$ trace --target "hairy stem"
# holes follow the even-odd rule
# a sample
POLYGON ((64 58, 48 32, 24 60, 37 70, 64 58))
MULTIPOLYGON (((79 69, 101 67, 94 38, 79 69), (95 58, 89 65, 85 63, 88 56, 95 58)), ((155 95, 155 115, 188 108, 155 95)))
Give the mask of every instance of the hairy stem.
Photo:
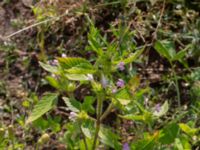
POLYGON ((110 104, 100 118, 100 121, 104 120, 110 112, 111 111, 113 107, 113 103, 111 102, 110 104))

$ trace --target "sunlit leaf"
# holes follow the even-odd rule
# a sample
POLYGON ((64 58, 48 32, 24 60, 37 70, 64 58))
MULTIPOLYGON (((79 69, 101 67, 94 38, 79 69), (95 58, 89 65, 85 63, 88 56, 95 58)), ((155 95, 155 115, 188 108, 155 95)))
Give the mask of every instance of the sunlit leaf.
POLYGON ((180 123, 179 126, 183 132, 187 133, 185 134, 191 135, 191 136, 196 134, 196 133, 200 130, 196 128, 192 128, 187 125, 188 124, 180 123))
POLYGON ((30 116, 27 121, 27 123, 29 123, 33 121, 34 121, 39 118, 55 106, 57 99, 57 94, 53 93, 49 93, 47 94, 35 105, 33 110, 30 116))
POLYGON ((87 81, 90 79, 86 76, 88 75, 80 74, 65 74, 66 78, 70 79, 68 80, 77 81, 87 81))
POLYGON ((92 64, 91 66, 90 62, 83 58, 77 57, 63 57, 61 58, 62 57, 58 58, 59 64, 61 65, 62 69, 70 69, 74 67, 81 68, 85 68, 89 69, 87 68, 92 68, 92 64))
POLYGON ((59 82, 57 80, 50 76, 46 76, 45 78, 51 86, 55 87, 53 88, 59 89, 60 87, 59 82))

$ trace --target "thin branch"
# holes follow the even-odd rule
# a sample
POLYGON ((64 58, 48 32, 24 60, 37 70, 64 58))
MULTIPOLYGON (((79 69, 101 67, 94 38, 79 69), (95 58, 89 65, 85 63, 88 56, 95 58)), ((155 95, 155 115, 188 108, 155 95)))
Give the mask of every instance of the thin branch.
POLYGON ((160 18, 159 18, 157 26, 153 34, 152 44, 154 41, 155 39, 156 41, 157 37, 157 33, 159 28, 161 24, 162 18, 164 14, 165 8, 166 0, 164 0, 163 3, 162 10, 161 11, 160 18))

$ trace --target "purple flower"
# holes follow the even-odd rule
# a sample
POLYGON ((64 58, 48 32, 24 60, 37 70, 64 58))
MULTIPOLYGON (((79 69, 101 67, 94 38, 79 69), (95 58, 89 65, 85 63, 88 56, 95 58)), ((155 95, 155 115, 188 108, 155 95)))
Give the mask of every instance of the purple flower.
POLYGON ((158 112, 160 112, 161 108, 161 104, 159 102, 157 105, 156 103, 155 110, 158 112))
POLYGON ((70 112, 69 117, 70 120, 75 121, 78 115, 78 114, 74 112, 70 112))
POLYGON ((125 68, 125 63, 124 62, 120 62, 118 65, 118 69, 121 71, 123 71, 125 68))
POLYGON ((130 150, 130 148, 128 143, 124 143, 123 146, 123 150, 130 150))
POLYGON ((116 83, 119 88, 121 88, 125 86, 125 82, 121 79, 118 79, 117 83, 116 83))

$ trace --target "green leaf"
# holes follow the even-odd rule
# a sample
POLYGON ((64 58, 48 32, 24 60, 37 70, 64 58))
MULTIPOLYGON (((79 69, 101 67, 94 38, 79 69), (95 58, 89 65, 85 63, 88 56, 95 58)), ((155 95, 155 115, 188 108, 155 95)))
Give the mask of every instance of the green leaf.
POLYGON ((175 123, 171 123, 167 125, 166 125, 162 131, 163 135, 160 139, 159 139, 162 144, 169 144, 173 143, 178 134, 179 128, 179 126, 175 123))
POLYGON ((40 66, 45 70, 47 71, 55 74, 59 74, 58 68, 54 66, 51 66, 51 65, 40 62, 39 61, 40 66))
POLYGON ((63 99, 65 103, 71 111, 76 112, 80 112, 81 110, 81 103, 74 99, 66 98, 68 97, 63 97, 63 99))
POLYGON ((200 130, 196 128, 192 128, 187 125, 188 124, 180 123, 179 126, 182 131, 191 136, 195 135, 195 134, 200 130))
POLYGON ((70 69, 66 70, 67 73, 76 74, 94 74, 96 71, 93 69, 89 69, 85 68, 87 69, 83 68, 73 67, 70 69))
POLYGON ((85 140, 81 140, 80 143, 80 150, 86 150, 92 150, 93 140, 93 139, 86 138, 87 148, 87 149, 86 148, 84 141, 85 140))
POLYGON ((145 116, 143 115, 137 115, 127 114, 129 115, 120 116, 123 118, 129 120, 140 121, 144 121, 145 120, 145 116))
POLYGON ((154 149, 157 144, 158 143, 156 143, 159 138, 160 134, 159 132, 155 132, 153 135, 149 135, 149 134, 144 137, 144 139, 143 139, 131 144, 131 149, 138 150, 154 150, 154 149))
POLYGON ((107 145, 116 150, 121 150, 121 148, 122 150, 121 145, 119 141, 119 136, 111 131, 111 129, 105 128, 101 126, 99 134, 100 140, 100 141, 106 145, 107 145))
POLYGON ((143 53, 144 49, 144 48, 140 50, 138 50, 134 53, 132 54, 127 58, 122 61, 126 64, 127 64, 131 63, 137 60, 139 56, 143 53))
POLYGON ((175 146, 177 149, 178 150, 184 150, 184 148, 182 144, 180 139, 178 138, 176 138, 175 141, 175 146))
POLYGON ((136 61, 139 56, 143 53, 144 49, 144 48, 140 50, 138 50, 134 53, 130 54, 127 58, 119 61, 114 62, 115 65, 121 63, 119 62, 124 62, 126 64, 132 63, 132 62, 136 61))
POLYGON ((82 123, 81 127, 82 131, 87 138, 92 139, 93 135, 95 131, 94 128, 95 130, 94 126, 94 122, 91 121, 91 120, 87 120, 83 122, 82 123))
POLYGON ((70 68, 75 67, 84 68, 85 65, 85 68, 92 68, 92 66, 86 59, 77 57, 60 57, 62 58, 58 58, 59 63, 63 69, 72 69, 70 68))
POLYGON ((31 114, 26 123, 29 123, 38 119, 39 118, 55 106, 57 99, 57 94, 53 93, 49 93, 45 95, 35 106, 31 114))
POLYGON ((165 101, 165 102, 161 107, 160 111, 156 112, 158 111, 156 111, 152 114, 157 117, 160 117, 166 114, 169 108, 169 106, 168 101, 165 101))
POLYGON ((128 120, 141 121, 145 123, 150 123, 152 120, 152 114, 148 112, 143 113, 145 114, 140 115, 128 114, 129 115, 119 116, 121 117, 128 120))
POLYGON ((192 147, 189 140, 191 139, 186 136, 181 136, 180 139, 182 144, 184 148, 182 149, 187 150, 191 150, 192 148, 192 147))
POLYGON ((167 41, 166 40, 162 41, 156 41, 155 45, 154 46, 154 47, 158 53, 162 56, 167 58, 169 62, 170 60, 171 62, 174 57, 175 57, 176 53, 174 46, 174 45, 171 41, 167 41))
POLYGON ((187 51, 183 50, 181 51, 180 51, 174 56, 173 61, 176 60, 180 60, 185 56, 187 51))
POLYGON ((82 110, 86 111, 84 112, 89 112, 93 114, 94 112, 95 114, 95 108, 94 110, 93 103, 95 102, 95 98, 91 96, 86 96, 84 99, 84 101, 82 105, 82 110))
POLYGON ((125 88, 123 89, 122 89, 115 94, 117 95, 115 95, 117 100, 118 100, 120 104, 125 105, 129 104, 131 102, 130 97, 130 95, 127 89, 125 88))
POLYGON ((90 79, 86 76, 88 75, 80 74, 65 74, 65 75, 69 80, 76 81, 87 81, 90 79))
POLYGON ((57 89, 61 88, 60 87, 59 82, 57 80, 50 76, 46 76, 45 78, 50 85, 57 89))

